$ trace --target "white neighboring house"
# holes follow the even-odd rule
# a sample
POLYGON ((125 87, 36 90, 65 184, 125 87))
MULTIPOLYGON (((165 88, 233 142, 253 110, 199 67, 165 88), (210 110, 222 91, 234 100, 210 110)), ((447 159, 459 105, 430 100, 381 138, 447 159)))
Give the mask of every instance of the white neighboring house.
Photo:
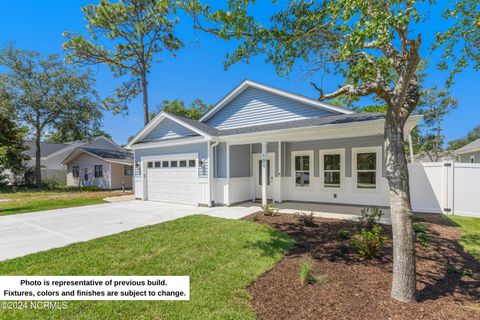
POLYGON ((480 139, 478 139, 468 144, 463 147, 456 150, 455 153, 458 157, 460 163, 480 163, 480 139))
MULTIPOLYGON (((262 203, 292 201, 385 206, 389 206, 388 185, 385 176, 385 164, 383 150, 385 115, 377 113, 359 113, 255 82, 246 80, 228 94, 198 121, 161 112, 132 139, 126 148, 133 150, 135 162, 134 196, 139 199, 198 205, 229 205, 250 200, 261 199, 262 203)), ((411 115, 405 126, 405 134, 409 134, 421 117, 411 115)))
POLYGON ((104 137, 98 137, 91 141, 76 147, 67 154, 63 159, 61 163, 66 166, 66 178, 67 186, 95 186, 104 189, 131 189, 133 184, 132 180, 133 176, 133 155, 112 141, 104 137))

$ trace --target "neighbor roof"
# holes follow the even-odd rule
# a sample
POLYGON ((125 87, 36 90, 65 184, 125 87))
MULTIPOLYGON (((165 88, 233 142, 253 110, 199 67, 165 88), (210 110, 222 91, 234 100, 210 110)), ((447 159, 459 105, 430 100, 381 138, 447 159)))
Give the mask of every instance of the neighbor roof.
MULTIPOLYGON (((46 157, 56 152, 69 146, 71 144, 67 143, 53 143, 41 142, 40 150, 41 154, 41 157, 46 157)), ((25 151, 25 154, 31 158, 35 158, 36 156, 36 146, 35 141, 25 141, 25 145, 29 148, 25 151)))
POLYGON ((131 164, 133 160, 133 154, 127 151, 115 150, 101 149, 95 148, 79 147, 70 153, 70 154, 61 162, 65 164, 71 161, 76 158, 83 153, 85 153, 108 162, 112 162, 124 164, 131 164))
POLYGON ((480 139, 478 139, 460 148, 455 151, 456 154, 462 154, 475 151, 480 150, 480 139))

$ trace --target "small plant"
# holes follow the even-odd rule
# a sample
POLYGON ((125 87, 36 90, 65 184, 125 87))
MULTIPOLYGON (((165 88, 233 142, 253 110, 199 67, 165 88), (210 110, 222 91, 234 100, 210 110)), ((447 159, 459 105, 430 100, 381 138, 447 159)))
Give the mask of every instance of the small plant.
POLYGON ((308 213, 302 212, 299 212, 295 213, 295 215, 298 219, 300 224, 307 227, 312 227, 316 225, 314 221, 315 216, 314 216, 313 212, 308 213))
POLYGON ((381 210, 376 207, 370 207, 368 208, 363 208, 361 211, 361 217, 358 219, 363 222, 365 228, 370 229, 374 227, 379 223, 381 219, 384 214, 382 210, 381 210))
POLYGON ((463 267, 464 268, 456 268, 452 265, 451 265, 450 261, 447 260, 445 267, 447 273, 451 273, 460 274, 461 276, 472 277, 473 277, 473 272, 471 269, 463 267))
POLYGON ((256 213, 255 213, 251 215, 250 220, 251 221, 256 222, 254 221, 258 221, 258 217, 256 213))
POLYGON ((273 216, 275 211, 275 207, 274 209, 273 204, 269 203, 270 204, 262 205, 261 208, 262 210, 264 215, 267 216, 273 216))
POLYGON ((345 240, 350 238, 351 237, 350 233, 351 232, 345 229, 343 229, 338 232, 338 235, 340 239, 344 239, 345 240))
POLYGON ((300 264, 299 271, 300 281, 302 285, 313 284, 317 282, 317 278, 313 275, 312 270, 313 266, 311 262, 307 261, 305 261, 300 264))
POLYGON ((427 226, 418 223, 414 223, 413 225, 413 229, 415 233, 416 240, 421 246, 426 247, 430 244, 430 239, 428 233, 429 230, 427 226))
POLYGON ((383 252, 381 251, 383 244, 387 238, 381 234, 383 230, 381 226, 375 226, 369 230, 364 228, 358 233, 354 235, 351 243, 352 247, 358 252, 360 256, 368 259, 373 258, 380 258, 383 252))

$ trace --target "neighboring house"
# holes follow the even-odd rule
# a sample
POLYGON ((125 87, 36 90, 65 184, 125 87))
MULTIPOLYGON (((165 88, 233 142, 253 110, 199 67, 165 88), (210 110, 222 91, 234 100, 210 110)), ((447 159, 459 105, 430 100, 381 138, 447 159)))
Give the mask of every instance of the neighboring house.
MULTIPOLYGON (((387 206, 389 202, 383 152, 385 116, 378 113, 359 113, 248 80, 243 82, 226 96, 198 121, 161 112, 132 139, 126 148, 133 150, 135 162, 135 196, 140 199, 199 205, 227 205, 260 198, 264 204, 270 199, 276 202, 295 201, 387 206)), ((409 133, 421 117, 411 115, 405 126, 405 134, 409 133)))
POLYGON ((480 163, 480 139, 478 139, 457 150, 455 152, 459 159, 459 162, 464 163, 480 163))
POLYGON ((128 189, 132 189, 133 167, 133 159, 132 154, 105 137, 98 137, 90 142, 77 147, 70 151, 63 159, 62 164, 66 166, 67 186, 95 186, 104 189, 120 189, 124 188, 128 189))

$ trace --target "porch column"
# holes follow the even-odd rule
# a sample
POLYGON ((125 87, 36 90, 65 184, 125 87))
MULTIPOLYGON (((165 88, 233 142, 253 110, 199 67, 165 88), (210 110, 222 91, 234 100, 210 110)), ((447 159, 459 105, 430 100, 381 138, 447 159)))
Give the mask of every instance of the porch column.
POLYGON ((228 207, 231 203, 230 202, 230 144, 228 141, 226 144, 226 160, 227 164, 226 173, 227 180, 226 191, 226 204, 228 207))
POLYGON ((267 142, 262 142, 262 192, 262 205, 266 205, 267 203, 267 167, 266 169, 267 161, 267 142))
POLYGON ((280 141, 278 141, 278 167, 277 172, 278 172, 276 181, 277 181, 278 198, 277 200, 280 204, 282 201, 282 142, 280 141))

